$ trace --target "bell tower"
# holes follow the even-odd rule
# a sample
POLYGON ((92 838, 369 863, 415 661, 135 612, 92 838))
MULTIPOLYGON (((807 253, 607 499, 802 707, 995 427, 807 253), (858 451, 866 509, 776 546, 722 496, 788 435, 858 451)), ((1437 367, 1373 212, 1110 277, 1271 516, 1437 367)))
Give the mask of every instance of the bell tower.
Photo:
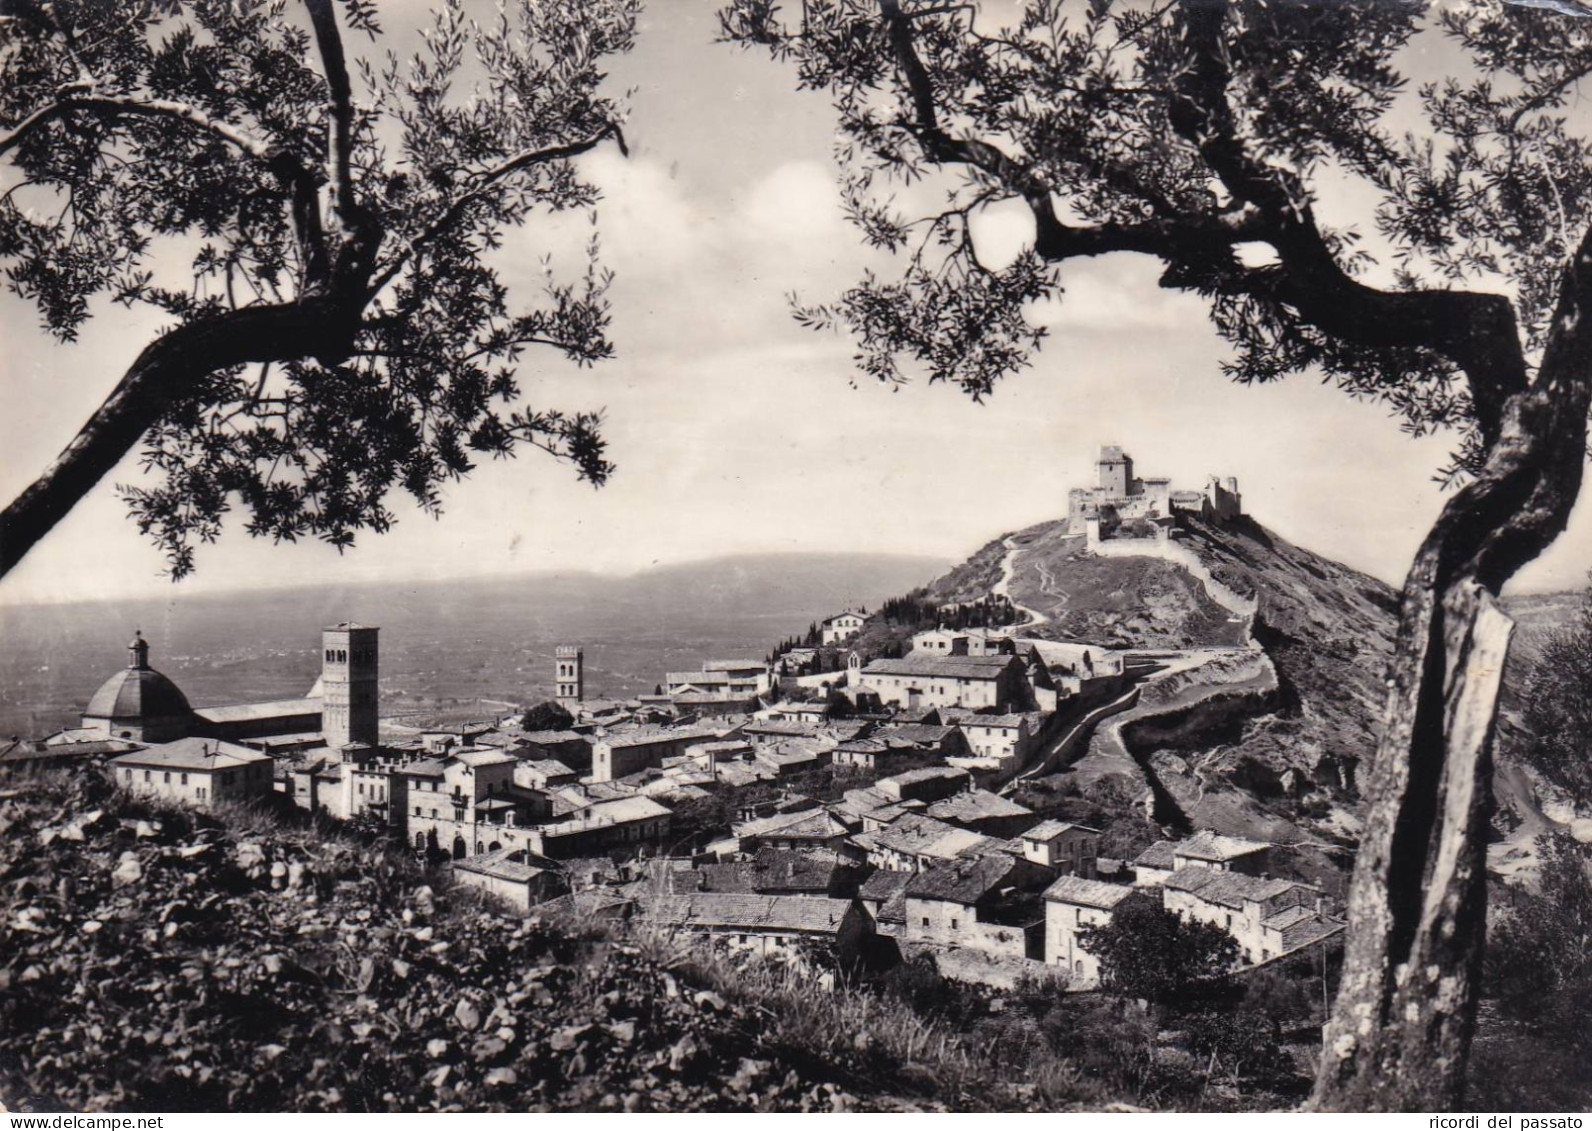
POLYGON ((558 703, 572 712, 584 698, 584 660, 583 651, 579 645, 560 645, 555 648, 555 696, 558 703))
POLYGON ((327 746, 337 748, 352 742, 364 743, 373 747, 378 744, 378 628, 345 622, 323 628, 322 717, 322 735, 327 746))

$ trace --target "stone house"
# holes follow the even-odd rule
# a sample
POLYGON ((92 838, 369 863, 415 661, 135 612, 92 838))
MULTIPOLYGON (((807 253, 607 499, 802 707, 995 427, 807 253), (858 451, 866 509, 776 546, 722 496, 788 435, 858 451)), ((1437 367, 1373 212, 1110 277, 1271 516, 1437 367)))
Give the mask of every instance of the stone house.
POLYGON ((532 907, 562 894, 567 886, 559 872, 546 861, 540 861, 522 848, 507 848, 454 862, 451 873, 457 883, 484 891, 497 897, 514 910, 528 914, 532 907))
POLYGON ((598 739, 592 746, 592 781, 604 782, 626 777, 649 768, 662 768, 665 759, 680 757, 694 746, 719 740, 723 736, 716 729, 667 728, 612 732, 598 739))
POLYGON ((864 909, 874 921, 876 933, 893 937, 903 937, 905 929, 905 889, 916 873, 881 869, 868 876, 858 888, 857 896, 864 909))
POLYGON ((1054 820, 1046 820, 1028 829, 1020 837, 1025 857, 1032 862, 1059 870, 1062 874, 1079 876, 1096 880, 1098 868, 1098 847, 1102 831, 1082 825, 1054 820))
POLYGON ((1186 868, 1194 868, 1261 876, 1269 872, 1271 844, 1222 835, 1206 830, 1201 830, 1180 841, 1163 841, 1150 845, 1134 859, 1135 883, 1141 886, 1159 885, 1176 872, 1186 868))
POLYGON ((1013 773, 1023 767, 1036 753, 1044 717, 1038 712, 1025 712, 1005 714, 981 714, 955 712, 947 715, 947 721, 953 724, 965 738, 970 756, 996 759, 1003 774, 1013 773))
POLYGON ((1203 829, 1186 839, 1172 843, 1173 868, 1177 870, 1190 867, 1242 873, 1253 876, 1263 876, 1269 871, 1271 844, 1222 835, 1203 829))
POLYGON ((896 801, 917 800, 930 803, 971 789, 971 777, 966 770, 945 766, 929 766, 908 771, 878 780, 873 787, 896 801))
POLYGON ((1059 877, 1043 894, 1046 906, 1044 959, 1047 964, 1065 970, 1073 988, 1088 988, 1098 984, 1100 975, 1099 959, 1080 946, 1080 934, 1085 928, 1103 926, 1109 923, 1116 907, 1135 891, 1131 886, 1111 884, 1074 875, 1059 877))
POLYGON ((773 895, 703 892, 690 894, 658 896, 649 901, 643 919, 657 926, 706 936, 758 954, 800 956, 808 946, 831 947, 844 965, 859 958, 866 939, 872 932, 871 924, 855 900, 803 895, 773 895))
POLYGON ((869 735, 894 748, 946 758, 963 756, 970 752, 965 736, 958 727, 938 723, 916 722, 899 722, 875 728, 869 735))
POLYGON ((900 659, 876 659, 858 672, 858 691, 874 694, 885 705, 915 711, 931 707, 1003 711, 1031 709, 1037 702, 1027 666, 1015 656, 945 656, 912 653, 900 659))
POLYGON ((1278 956, 1288 935, 1304 938, 1310 930, 1300 926, 1316 920, 1326 931, 1321 890, 1308 885, 1280 879, 1265 879, 1238 872, 1225 872, 1207 868, 1194 867, 1178 869, 1161 884, 1164 906, 1181 917, 1219 927, 1235 938, 1246 962, 1253 964, 1278 956))
POLYGON ((1158 841, 1151 844, 1138 854, 1131 863, 1134 874, 1133 882, 1137 887, 1158 886, 1171 876, 1176 869, 1173 854, 1173 841, 1158 841))
POLYGON ((750 860, 693 864, 689 867, 669 869, 668 876, 671 893, 680 894, 702 891, 773 895, 802 895, 852 899, 857 893, 858 869, 829 851, 791 851, 764 847, 750 860))
POLYGON ((987 790, 975 789, 957 794, 929 805, 925 811, 927 816, 993 837, 1007 838, 1016 837, 1039 822, 1038 816, 1025 806, 987 790))
POLYGON ((866 848, 868 862, 878 867, 901 871, 920 871, 937 863, 991 853, 1006 853, 1009 847, 1005 841, 968 830, 917 813, 907 813, 877 832, 858 834, 853 840, 866 848))
POLYGON ((672 810, 647 796, 633 796, 596 802, 571 814, 561 821, 536 827, 528 832, 527 846, 538 855, 554 860, 593 856, 617 850, 636 852, 646 846, 658 847, 666 841, 671 826, 672 810))
POLYGON ((968 654, 969 638, 965 631, 940 627, 915 633, 910 639, 910 651, 914 653, 930 653, 945 656, 964 656, 968 654))
POLYGON ((524 732, 520 735, 517 753, 520 757, 530 760, 555 760, 563 763, 579 773, 589 772, 592 764, 592 737, 570 730, 524 732))
POLYGON ((528 826, 551 815, 552 803, 547 794, 522 787, 513 781, 518 759, 492 748, 458 750, 442 760, 425 759, 393 768, 393 805, 399 805, 398 794, 403 793, 404 835, 418 849, 432 848, 450 854, 455 860, 512 847, 529 847, 528 826))
POLYGON ((754 852, 765 847, 784 850, 824 850, 833 853, 841 849, 849 830, 845 824, 826 809, 814 807, 744 821, 734 825, 732 830, 742 852, 754 852))
POLYGON ((1001 854, 938 863, 912 874, 904 888, 905 942, 969 948, 1012 958, 1043 958, 1045 907, 1033 891, 1036 876, 1050 875, 1019 858, 1001 854))
POLYGON ((127 790, 185 804, 206 807, 225 801, 244 801, 268 797, 274 790, 272 758, 255 750, 216 739, 189 736, 116 756, 107 763, 115 783, 127 790))
POLYGON ((513 779, 516 784, 528 789, 543 791, 577 783, 580 777, 575 769, 556 759, 521 759, 513 769, 513 779))

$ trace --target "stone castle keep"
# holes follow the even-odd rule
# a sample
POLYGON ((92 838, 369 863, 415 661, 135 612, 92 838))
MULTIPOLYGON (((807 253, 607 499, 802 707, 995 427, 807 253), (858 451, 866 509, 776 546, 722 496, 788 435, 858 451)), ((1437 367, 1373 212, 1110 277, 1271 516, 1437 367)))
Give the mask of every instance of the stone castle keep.
POLYGON ((1090 488, 1073 488, 1069 493, 1069 533, 1089 535, 1091 542, 1118 534, 1143 537, 1166 537, 1178 513, 1193 515, 1209 520, 1227 521, 1242 515, 1242 504, 1236 478, 1210 475, 1204 490, 1174 490, 1168 477, 1135 477, 1133 458, 1116 445, 1102 446, 1096 463, 1097 485, 1090 488))

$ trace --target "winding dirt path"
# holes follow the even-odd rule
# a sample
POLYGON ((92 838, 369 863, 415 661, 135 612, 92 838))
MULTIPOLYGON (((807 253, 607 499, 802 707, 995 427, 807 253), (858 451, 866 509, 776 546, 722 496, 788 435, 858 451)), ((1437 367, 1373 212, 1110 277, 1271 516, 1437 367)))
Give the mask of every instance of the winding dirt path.
POLYGON ((1037 610, 1013 601, 1010 594, 1010 584, 1014 576, 1017 556, 1021 551, 1016 542, 1015 535, 1005 537, 1003 544, 1007 551, 1003 561, 1001 578, 992 588, 991 592, 1012 602, 1014 608, 1029 619, 1014 627, 1032 628, 1049 623, 1050 618, 1037 610))

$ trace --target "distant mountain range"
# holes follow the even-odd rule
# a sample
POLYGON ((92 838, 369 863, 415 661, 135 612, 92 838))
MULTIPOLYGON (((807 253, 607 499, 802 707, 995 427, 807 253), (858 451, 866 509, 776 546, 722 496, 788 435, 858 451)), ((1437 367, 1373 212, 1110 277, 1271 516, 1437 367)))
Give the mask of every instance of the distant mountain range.
POLYGON ((695 668, 703 659, 734 654, 764 656, 777 641, 838 610, 877 602, 930 581, 950 563, 940 558, 879 554, 799 553, 728 556, 654 567, 625 577, 575 571, 446 581, 358 583, 183 597, 180 585, 167 600, 0 606, 0 735, 47 732, 72 719, 101 682, 126 662, 125 644, 135 628, 150 640, 153 665, 174 679, 196 706, 303 694, 318 672, 319 629, 329 623, 351 619, 381 626, 383 699, 535 701, 551 693, 551 653, 556 643, 579 642, 587 649, 588 685, 594 694, 631 694, 652 688, 669 669, 695 668))

